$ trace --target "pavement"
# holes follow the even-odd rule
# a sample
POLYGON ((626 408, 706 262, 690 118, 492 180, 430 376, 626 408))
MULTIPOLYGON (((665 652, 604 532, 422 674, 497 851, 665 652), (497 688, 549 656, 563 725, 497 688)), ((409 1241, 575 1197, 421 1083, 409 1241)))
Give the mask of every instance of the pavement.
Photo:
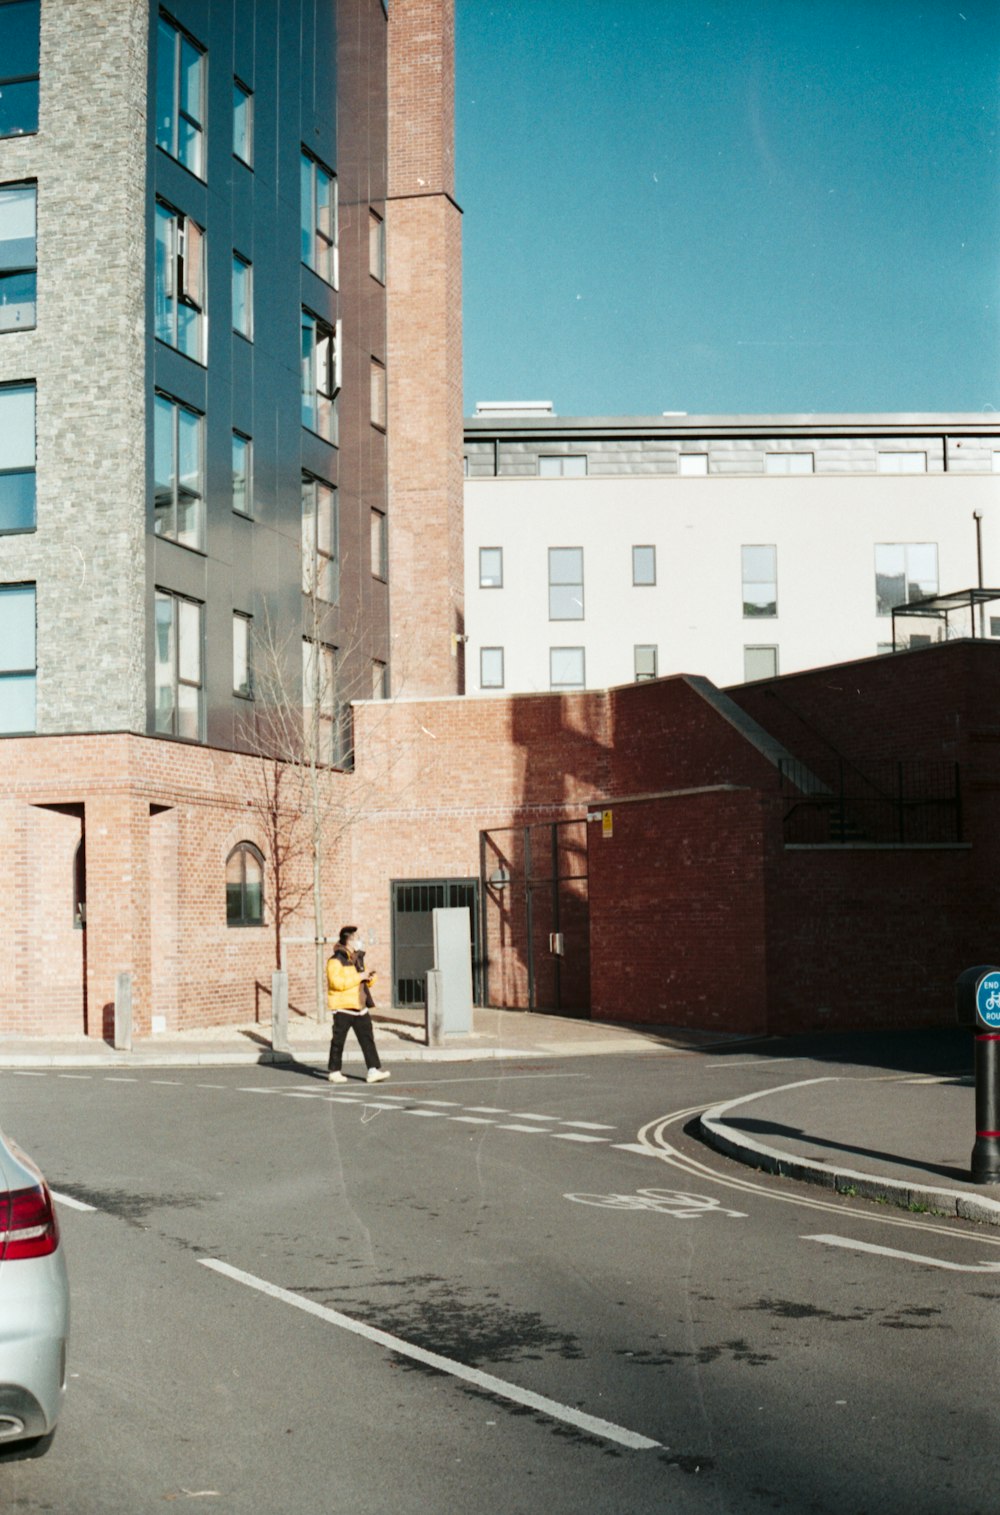
MULTIPOLYGON (((746 1165, 850 1195, 911 1210, 1000 1225, 1000 1186, 973 1183, 968 1169, 975 1132, 975 1095, 969 1033, 939 1032, 765 1040, 669 1027, 616 1024, 549 1014, 476 1007, 469 1033, 447 1036, 440 1045, 428 1046, 422 1010, 376 1011, 373 1016, 381 1059, 386 1066, 495 1059, 520 1062, 583 1056, 721 1054, 737 1051, 760 1059, 762 1087, 706 1110, 699 1119, 699 1134, 710 1146, 746 1165), (838 1071, 807 1078, 796 1077, 796 1058, 828 1063, 838 1071), (775 1085, 771 1059, 787 1062, 788 1080, 775 1085)), ((241 1065, 292 1061, 324 1069, 329 1041, 329 1019, 290 1018, 287 1054, 272 1050, 269 1023, 252 1023, 136 1038, 129 1053, 87 1036, 48 1039, 0 1034, 0 1070, 85 1069, 101 1067, 156 1068, 241 1065)), ((343 1065, 349 1074, 363 1064, 351 1037, 343 1065)))

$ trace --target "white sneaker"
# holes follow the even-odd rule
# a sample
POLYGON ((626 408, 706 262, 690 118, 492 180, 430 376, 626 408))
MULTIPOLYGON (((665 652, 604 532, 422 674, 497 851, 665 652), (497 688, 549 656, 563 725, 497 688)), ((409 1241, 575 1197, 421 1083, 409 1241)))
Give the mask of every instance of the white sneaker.
POLYGON ((390 1071, 383 1068, 370 1068, 367 1073, 366 1082, 370 1084, 381 1082, 391 1077, 390 1071))
POLYGON ((337 1083, 346 1082, 347 1080, 346 1076, 340 1071, 329 1071, 327 1077, 328 1081, 332 1083, 337 1083))

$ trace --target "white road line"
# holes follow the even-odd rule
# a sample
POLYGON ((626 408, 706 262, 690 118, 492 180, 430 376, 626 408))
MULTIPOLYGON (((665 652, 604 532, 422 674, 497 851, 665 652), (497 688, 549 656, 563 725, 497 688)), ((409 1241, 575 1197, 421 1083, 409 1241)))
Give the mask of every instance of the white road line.
POLYGON ((14 1076, 27 1077, 48 1077, 47 1073, 41 1071, 25 1070, 12 1070, 14 1076))
POLYGON ((511 1112, 516 1119, 530 1121, 550 1121, 555 1122, 558 1118, 553 1116, 528 1112, 511 1112))
POLYGON ((90 1080, 93 1075, 87 1075, 68 1073, 61 1073, 56 1076, 63 1079, 86 1080, 90 1080))
POLYGON ((408 1109, 402 1112, 415 1116, 445 1118, 445 1112, 441 1110, 413 1108, 414 1109, 408 1109))
POLYGON ((560 1124, 576 1127, 587 1130, 600 1131, 611 1131, 617 1128, 613 1126, 600 1123, 578 1120, 561 1120, 560 1124))
POLYGON ((492 1125, 496 1123, 489 1118, 470 1115, 465 1116, 453 1116, 447 1117, 453 1121, 479 1125, 492 1125))
POLYGON ((275 1089, 258 1086, 246 1086, 242 1087, 238 1087, 235 1092, 244 1092, 267 1095, 278 1094, 285 1092, 279 1089, 275 1089))
MULTIPOLYGON (((112 1082, 137 1082, 137 1078, 130 1076, 117 1076, 109 1075, 105 1077, 105 1081, 112 1082)), ((209 1086, 221 1088, 225 1086, 209 1086)))
POLYGON ((907 1261, 943 1270, 967 1273, 1000 1273, 1000 1262, 981 1262, 977 1264, 961 1264, 828 1234, 804 1236, 800 1239, 818 1242, 830 1246, 907 1261))
POLYGON ((69 1196, 56 1191, 52 1191, 52 1197, 58 1205, 83 1212, 96 1212, 97 1207, 77 1200, 69 1196))
POLYGON ((306 1091, 282 1091, 283 1097, 302 1099, 322 1099, 325 1097, 323 1093, 306 1091))
POLYGON ((446 1108, 459 1108, 459 1102, 444 1100, 429 1099, 421 1101, 428 1105, 446 1108))
POLYGON ((171 1080, 150 1080, 149 1082, 154 1085, 164 1086, 179 1087, 181 1086, 181 1081, 171 1080))
POLYGON ((507 1114, 506 1109, 501 1107, 483 1107, 465 1107, 473 1113, 486 1114, 507 1114))
POLYGON ((641 1155, 648 1157, 654 1157, 661 1161, 663 1156, 662 1152, 639 1143, 623 1143, 621 1144, 613 1144, 615 1150, 620 1150, 641 1155))
POLYGON ((578 1132, 554 1132, 550 1130, 548 1134, 554 1139, 557 1139, 582 1143, 603 1143, 607 1142, 607 1138, 578 1132))
POLYGON ((201 1264, 223 1276, 375 1343, 400 1356, 407 1357, 443 1373, 457 1378, 489 1393, 534 1410, 599 1438, 612 1441, 631 1450, 648 1450, 658 1448, 662 1443, 607 1421, 590 1415, 410 1343, 216 1259, 200 1258, 201 1264))
POLYGON ((195 1086, 200 1089, 213 1090, 222 1090, 226 1088, 226 1086, 213 1084, 199 1084, 195 1086))
POLYGON ((536 1126, 531 1126, 524 1124, 502 1124, 499 1129, 526 1132, 533 1134, 541 1134, 552 1135, 549 1129, 536 1126))

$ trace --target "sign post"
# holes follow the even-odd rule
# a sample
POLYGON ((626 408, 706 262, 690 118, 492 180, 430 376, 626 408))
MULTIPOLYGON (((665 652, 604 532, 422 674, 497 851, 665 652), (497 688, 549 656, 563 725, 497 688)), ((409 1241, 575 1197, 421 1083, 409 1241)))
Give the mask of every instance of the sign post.
POLYGON ((959 1023, 972 1025, 975 1041, 975 1094, 976 1134, 971 1160, 971 1177, 974 1182, 987 1184, 1000 1183, 1000 967, 983 965, 965 970, 958 978, 956 1007, 959 1023))

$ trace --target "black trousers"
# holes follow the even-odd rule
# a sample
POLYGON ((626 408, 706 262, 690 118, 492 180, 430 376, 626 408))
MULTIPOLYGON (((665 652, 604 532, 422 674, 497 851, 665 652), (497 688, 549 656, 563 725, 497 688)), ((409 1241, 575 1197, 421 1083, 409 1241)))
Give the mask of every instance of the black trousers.
POLYGON ((328 1071, 340 1071, 344 1048, 349 1030, 354 1029, 368 1069, 381 1067, 375 1043, 371 1016, 367 1011, 363 1013, 350 1013, 342 1011, 335 1011, 334 1016, 328 1063, 328 1071))

